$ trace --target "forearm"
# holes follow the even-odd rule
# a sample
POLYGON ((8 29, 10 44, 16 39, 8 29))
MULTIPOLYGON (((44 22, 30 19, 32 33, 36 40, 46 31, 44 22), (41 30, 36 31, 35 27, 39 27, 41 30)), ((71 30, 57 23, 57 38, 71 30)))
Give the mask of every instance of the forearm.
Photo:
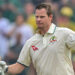
POLYGON ((18 63, 11 65, 8 66, 8 71, 7 72, 11 74, 17 74, 23 71, 25 67, 22 65, 18 63))

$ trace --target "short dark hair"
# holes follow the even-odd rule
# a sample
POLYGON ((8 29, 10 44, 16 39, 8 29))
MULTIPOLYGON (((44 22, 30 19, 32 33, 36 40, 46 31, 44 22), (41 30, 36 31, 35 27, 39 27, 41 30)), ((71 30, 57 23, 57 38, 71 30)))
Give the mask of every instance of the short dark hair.
POLYGON ((38 5, 37 4, 36 9, 40 9, 45 8, 47 12, 47 14, 49 17, 52 13, 51 4, 49 3, 42 3, 38 5))

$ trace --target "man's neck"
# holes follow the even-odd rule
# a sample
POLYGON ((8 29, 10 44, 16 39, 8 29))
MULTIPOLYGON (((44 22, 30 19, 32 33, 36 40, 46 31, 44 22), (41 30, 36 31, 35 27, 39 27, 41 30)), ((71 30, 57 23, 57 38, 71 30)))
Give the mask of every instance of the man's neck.
POLYGON ((49 30, 50 26, 40 29, 40 34, 45 35, 45 33, 49 30))

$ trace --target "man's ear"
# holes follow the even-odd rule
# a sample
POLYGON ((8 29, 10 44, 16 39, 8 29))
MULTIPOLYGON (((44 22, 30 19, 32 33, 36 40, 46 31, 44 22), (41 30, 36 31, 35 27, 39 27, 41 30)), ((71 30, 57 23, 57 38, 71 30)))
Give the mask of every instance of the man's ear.
POLYGON ((51 22, 52 22, 53 16, 53 15, 52 13, 49 17, 51 22))

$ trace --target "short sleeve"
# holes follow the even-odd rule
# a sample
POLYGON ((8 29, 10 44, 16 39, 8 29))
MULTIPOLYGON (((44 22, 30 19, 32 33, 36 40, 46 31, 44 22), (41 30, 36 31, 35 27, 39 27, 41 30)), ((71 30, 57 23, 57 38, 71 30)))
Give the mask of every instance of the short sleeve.
POLYGON ((30 51, 30 49, 29 42, 27 41, 24 46, 22 50, 21 51, 20 55, 17 61, 18 62, 26 66, 29 66, 31 62, 30 51))
POLYGON ((69 33, 69 35, 66 41, 66 43, 67 47, 73 50, 75 50, 75 32, 71 32, 73 33, 69 33))

